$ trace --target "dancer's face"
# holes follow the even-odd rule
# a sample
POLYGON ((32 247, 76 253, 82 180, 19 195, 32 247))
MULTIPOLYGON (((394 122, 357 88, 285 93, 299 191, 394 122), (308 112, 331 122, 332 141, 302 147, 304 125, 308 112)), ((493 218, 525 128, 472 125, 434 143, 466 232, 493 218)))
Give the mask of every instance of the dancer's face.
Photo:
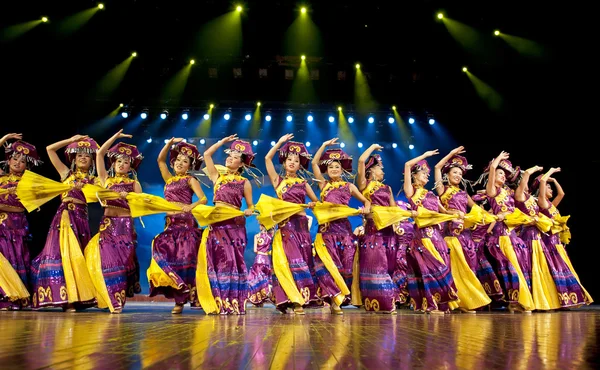
POLYGON ((506 180, 506 175, 504 170, 500 168, 497 168, 495 171, 495 179, 496 185, 501 186, 505 184, 506 180))
POLYGON ((546 183, 546 197, 548 198, 552 198, 553 196, 553 189, 549 183, 546 183))
POLYGON ((413 175, 413 180, 415 184, 415 185, 419 185, 423 186, 427 184, 429 180, 429 172, 424 170, 419 171, 413 175))
POLYGON ((385 172, 384 174, 383 167, 380 165, 376 165, 372 167, 370 172, 371 174, 371 180, 380 181, 382 181, 384 178, 385 172))
POLYGON ((288 155, 284 163, 285 168, 286 172, 294 173, 298 171, 300 167, 300 162, 299 155, 295 154, 288 154, 288 155))
POLYGON ((127 157, 120 157, 115 161, 114 168, 116 173, 119 174, 127 174, 130 172, 131 168, 131 160, 127 157))
POLYGON ((239 170, 239 169, 242 165, 242 154, 237 152, 231 152, 227 158, 226 161, 226 167, 231 170, 239 170))
POLYGON ((176 159, 173 164, 173 167, 177 175, 182 175, 188 172, 190 168, 191 162, 190 158, 187 156, 183 154, 178 154, 177 158, 176 159))
POLYGON ((462 171, 461 169, 457 167, 452 167, 448 173, 448 180, 451 185, 458 186, 462 180, 462 171))
POLYGON ((26 161, 26 157, 23 155, 19 153, 12 155, 9 161, 9 171, 14 174, 22 174, 25 170, 27 166, 26 161))
POLYGON ((77 169, 84 171, 88 171, 92 164, 92 158, 90 154, 86 153, 77 153, 75 159, 75 161, 77 169))
POLYGON ((327 175, 328 175, 330 179, 336 179, 340 178, 343 172, 343 170, 340 163, 336 161, 330 163, 327 168, 327 175))

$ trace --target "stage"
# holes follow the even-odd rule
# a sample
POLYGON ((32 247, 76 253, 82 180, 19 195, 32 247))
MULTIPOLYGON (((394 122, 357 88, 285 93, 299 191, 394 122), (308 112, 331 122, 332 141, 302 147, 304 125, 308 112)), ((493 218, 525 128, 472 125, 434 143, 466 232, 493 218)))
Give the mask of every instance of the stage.
POLYGON ((590 369, 599 367, 597 337, 600 330, 600 307, 594 306, 566 312, 523 314, 511 314, 500 311, 438 316, 417 314, 403 309, 394 315, 368 314, 359 309, 347 308, 343 316, 332 316, 326 309, 309 310, 305 316, 280 314, 271 306, 248 309, 246 316, 206 316, 202 311, 185 308, 183 315, 170 315, 171 303, 129 302, 122 315, 113 315, 95 309, 74 313, 55 311, 31 312, 0 312, 0 369, 36 369, 41 368, 64 369, 134 369, 145 368, 168 369, 224 368, 233 369, 308 369, 331 368, 363 369, 413 369, 417 368, 472 369, 590 369))

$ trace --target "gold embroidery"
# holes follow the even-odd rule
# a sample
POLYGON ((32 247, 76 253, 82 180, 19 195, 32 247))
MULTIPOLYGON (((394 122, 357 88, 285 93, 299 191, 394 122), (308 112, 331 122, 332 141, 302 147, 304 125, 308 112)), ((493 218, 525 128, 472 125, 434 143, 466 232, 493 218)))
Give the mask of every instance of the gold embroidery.
POLYGON ((498 280, 494 280, 494 287, 496 291, 497 292, 501 292, 501 288, 500 284, 498 280))
POLYGON ((416 188, 414 193, 411 199, 413 202, 417 207, 422 205, 422 202, 426 197, 428 193, 428 190, 424 188, 420 187, 421 188, 416 188))
POLYGON ((285 177, 287 178, 283 178, 279 185, 277 187, 276 192, 277 196, 281 199, 282 195, 283 194, 287 192, 290 188, 297 184, 305 183, 306 181, 303 179, 299 177, 285 177))
POLYGON ((377 191, 381 188, 386 187, 388 186, 378 181, 374 181, 370 181, 366 188, 365 188, 362 193, 370 202, 371 200, 371 196, 377 191))
POLYGON ((487 294, 491 294, 491 289, 488 283, 486 281, 483 285, 484 289, 485 290, 487 294))
POLYGON ((460 187, 455 186, 451 185, 447 187, 441 197, 440 195, 440 200, 443 206, 447 209, 449 208, 448 204, 449 202, 454 196, 455 195, 461 191, 460 187))
POLYGON ((45 290, 41 285, 38 289, 38 299, 39 303, 45 302, 47 297, 47 301, 52 302, 52 296, 51 287, 48 286, 45 290))
POLYGON ((105 231, 111 224, 111 222, 110 218, 104 218, 104 219, 99 227, 100 232, 101 231, 105 231))
POLYGON ((67 291, 65 286, 61 286, 60 289, 60 296, 61 300, 66 300, 67 298, 67 291))
POLYGON ((323 188, 321 192, 321 199, 325 199, 329 192, 335 189, 341 188, 344 187, 349 186, 349 183, 345 181, 336 181, 332 182, 327 182, 325 186, 323 188))
POLYGON ((575 304, 579 303, 578 302, 578 299, 576 293, 573 292, 569 294, 570 299, 571 297, 571 302, 575 304))
POLYGON ((0 214, 0 224, 3 224, 6 219, 8 218, 8 214, 3 212, 1 213, 0 214))
POLYGON ((214 189, 214 193, 216 193, 220 188, 222 186, 228 183, 233 182, 242 182, 247 179, 239 175, 235 174, 221 174, 218 178, 215 184, 214 189))

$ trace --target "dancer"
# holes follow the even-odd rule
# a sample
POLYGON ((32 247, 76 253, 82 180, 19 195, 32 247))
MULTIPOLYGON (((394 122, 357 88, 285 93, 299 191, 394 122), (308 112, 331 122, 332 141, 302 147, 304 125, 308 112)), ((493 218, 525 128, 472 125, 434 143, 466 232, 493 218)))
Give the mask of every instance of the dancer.
POLYGON ((267 230, 263 225, 260 225, 260 232, 256 234, 254 238, 254 252, 256 256, 248 274, 249 296, 249 302, 261 308, 265 302, 272 299, 272 278, 273 272, 271 260, 271 246, 273 237, 274 229, 267 230))
MULTIPOLYGON (((335 314, 342 314, 340 307, 343 303, 349 302, 350 288, 352 284, 352 272, 354 257, 356 251, 357 239, 352 232, 352 228, 348 218, 342 218, 320 225, 315 240, 316 251, 315 262, 316 275, 321 289, 321 294, 331 306, 331 312, 335 314), (321 243, 325 248, 317 248, 317 243, 321 243)), ((321 201, 336 204, 348 205, 353 196, 365 205, 360 210, 360 214, 370 214, 370 202, 362 195, 354 184, 343 180, 343 175, 352 176, 352 158, 341 149, 325 149, 329 146, 336 145, 338 138, 334 138, 323 143, 316 153, 312 161, 313 172, 321 190, 321 201), (327 174, 329 181, 324 178, 323 173, 327 174)))
MULTIPOLYGON (((409 272, 407 258, 407 254, 411 243, 414 238, 414 222, 409 219, 393 225, 394 231, 397 235, 398 242, 397 247, 388 248, 388 271, 399 291, 399 297, 397 304, 405 308, 410 307, 410 293, 408 289, 408 274, 409 272)), ((395 202, 402 210, 412 211, 410 204, 404 201, 399 200, 395 202)))
POLYGON ((86 198, 81 188, 86 184, 96 184, 96 156, 99 146, 94 139, 84 135, 77 135, 50 145, 46 149, 51 162, 58 173, 62 182, 73 186, 73 188, 61 196, 61 203, 52 221, 43 251, 32 262, 31 272, 33 283, 33 291, 32 304, 34 308, 49 307, 60 307, 66 312, 75 312, 76 308, 90 307, 96 304, 94 296, 94 287, 86 265, 83 252, 91 237, 86 198), (57 151, 65 146, 66 165, 59 157, 57 151))
MULTIPOLYGON (((245 305, 248 298, 248 274, 244 259, 244 251, 247 244, 246 221, 243 215, 228 220, 212 224, 202 237, 206 250, 206 259, 205 264, 210 285, 210 291, 203 291, 199 286, 198 291, 200 303, 207 314, 245 314, 245 305), (216 311, 211 311, 206 308, 212 307, 216 302, 216 311), (203 299, 210 301, 210 305, 204 304, 203 299)), ((234 134, 221 139, 204 152, 204 158, 208 175, 214 186, 214 202, 216 207, 227 207, 240 210, 244 198, 246 202, 245 217, 252 215, 254 208, 252 197, 252 187, 249 180, 241 176, 244 170, 254 166, 252 162, 254 158, 250 143, 241 140, 234 134), (224 151, 228 154, 225 165, 227 169, 227 173, 219 173, 213 161, 213 155, 224 143, 231 143, 230 147, 224 151)))
MULTIPOLYGON (((422 228, 415 225, 414 231, 415 237, 407 257, 409 266, 409 290, 415 311, 420 311, 437 314, 443 313, 458 307, 457 302, 458 298, 450 267, 450 258, 447 245, 443 238, 439 222, 422 228)), ((447 213, 446 209, 442 207, 438 198, 434 193, 424 188, 429 180, 430 168, 425 159, 439 153, 437 149, 425 153, 406 162, 404 168, 404 183, 403 188, 406 196, 413 210, 419 212, 420 207, 435 212, 447 213)))
MULTIPOLYGON (((399 244, 393 225, 377 231, 371 214, 365 213, 366 222, 364 228, 364 233, 361 237, 357 261, 354 265, 354 277, 352 291, 352 305, 362 304, 366 311, 372 311, 382 313, 393 313, 396 309, 396 303, 400 298, 400 293, 388 270, 388 251, 391 249, 395 250, 399 244)), ((358 161, 357 182, 358 188, 371 205, 386 206, 397 206, 390 186, 383 184, 384 174, 381 156, 372 153, 384 148, 377 144, 373 144, 363 152, 358 161)))
POLYGON ((92 238, 85 249, 86 262, 96 290, 96 297, 99 308, 108 308, 112 314, 120 314, 126 303, 126 298, 141 292, 139 281, 139 265, 136 254, 137 238, 128 203, 126 199, 128 192, 142 193, 141 184, 137 180, 136 171, 144 158, 136 146, 122 142, 112 145, 117 139, 130 138, 133 136, 125 133, 121 129, 101 146, 96 155, 96 162, 100 184, 104 187, 120 194, 120 199, 103 201, 104 213, 99 229, 99 233, 92 238), (107 172, 105 165, 105 155, 109 157, 110 167, 107 172))
MULTIPOLYGON (((284 313, 291 307, 296 314, 304 314, 303 306, 320 306, 321 301, 317 294, 317 283, 312 252, 312 242, 306 213, 302 211, 279 224, 279 228, 273 239, 273 266, 274 270, 273 285, 273 293, 277 309, 284 313), (290 277, 290 273, 293 281, 288 285, 289 278, 283 279, 283 275, 290 277), (278 265, 283 259, 287 260, 287 264, 278 265), (279 256, 282 251, 286 256, 279 256)), ((296 204, 304 204, 307 196, 311 200, 308 205, 311 209, 318 200, 308 182, 298 174, 307 170, 310 160, 310 155, 303 143, 291 141, 293 134, 286 134, 272 147, 265 157, 266 171, 279 199, 296 204), (283 166, 284 176, 278 174, 273 164, 273 158, 279 149, 279 161, 283 166)))
POLYGON ((0 147, 10 140, 17 140, 10 143, 5 147, 6 159, 3 163, 4 167, 4 175, 0 176, 0 189, 7 189, 6 193, 0 196, 0 271, 0 310, 19 310, 30 305, 30 295, 28 291, 30 284, 28 277, 30 266, 30 254, 26 239, 28 235, 28 224, 25 214, 25 209, 16 196, 16 188, 25 170, 42 164, 36 149, 32 144, 22 141, 22 134, 11 133, 0 138, 0 147))
POLYGON ((486 248, 490 262, 495 266, 497 276, 502 276, 505 299, 508 303, 508 310, 512 312, 516 311, 528 313, 535 307, 526 278, 522 271, 522 265, 530 267, 530 262, 526 256, 530 256, 523 241, 517 236, 515 230, 508 227, 504 218, 515 210, 514 199, 511 191, 505 185, 508 180, 514 182, 518 177, 520 170, 514 168, 509 160, 509 153, 502 151, 496 158, 491 161, 478 182, 487 177, 486 192, 492 213, 497 216, 498 220, 488 236, 486 248), (499 248, 503 255, 497 252, 499 248))
POLYGON ((147 272, 151 297, 161 294, 168 298, 176 300, 171 314, 180 314, 183 310, 185 303, 189 302, 192 307, 198 307, 197 290, 195 281, 198 250, 202 236, 202 232, 191 212, 193 208, 200 204, 207 204, 207 199, 202 190, 199 181, 188 173, 192 171, 198 171, 202 164, 203 160, 196 146, 183 142, 181 138, 171 138, 162 149, 158 156, 157 160, 160 172, 165 183, 164 192, 166 200, 181 206, 183 212, 168 212, 165 218, 165 230, 154 238, 152 244, 152 258, 150 266, 147 272), (175 174, 171 173, 167 164, 167 153, 169 157, 169 163, 175 174), (194 194, 198 200, 193 201, 194 194))
POLYGON ((475 244, 472 239, 470 229, 464 227, 464 219, 468 208, 472 208, 475 204, 466 191, 459 187, 464 181, 463 175, 471 167, 464 156, 459 155, 465 152, 463 147, 459 147, 454 149, 437 163, 434 171, 436 183, 435 187, 444 208, 450 213, 459 215, 459 219, 449 221, 445 228, 445 240, 450 250, 451 272, 458 290, 459 302, 459 309, 463 312, 475 313, 475 309, 488 305, 491 301, 481 283, 486 283, 490 286, 495 286, 495 276, 488 276, 494 280, 480 282, 475 273, 478 264, 475 244))

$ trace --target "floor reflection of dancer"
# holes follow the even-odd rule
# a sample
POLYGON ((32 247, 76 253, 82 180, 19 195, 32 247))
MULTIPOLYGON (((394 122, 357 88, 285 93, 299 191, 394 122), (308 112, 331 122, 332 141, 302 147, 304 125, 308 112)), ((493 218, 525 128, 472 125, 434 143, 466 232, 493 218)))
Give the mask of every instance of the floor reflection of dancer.
POLYGON ((33 292, 32 304, 34 308, 43 307, 60 307, 67 312, 74 312, 76 308, 95 305, 94 288, 82 251, 91 239, 86 198, 81 189, 85 184, 96 184, 95 157, 99 147, 95 140, 83 135, 76 135, 68 139, 49 145, 46 149, 51 162, 59 174, 63 183, 73 185, 73 188, 61 196, 61 203, 51 223, 45 246, 38 256, 32 261, 31 274, 33 282, 33 292), (58 157, 57 150, 65 147, 66 164, 58 157))
POLYGON ((29 234, 27 220, 25 214, 25 209, 16 195, 16 188, 25 170, 32 165, 38 165, 42 163, 34 146, 21 140, 22 135, 13 133, 6 135, 0 139, 0 148, 9 140, 17 140, 5 146, 6 158, 3 164, 8 167, 4 169, 4 175, 0 176, 0 189, 8 190, 6 194, 0 195, 0 269, 3 273, 0 282, 0 310, 18 310, 29 305, 29 282, 28 275, 30 267, 30 255, 26 240, 29 234))
POLYGON ((96 297, 100 308, 108 307, 112 314, 121 314, 127 298, 141 292, 141 287, 139 283, 139 265, 136 253, 137 241, 137 236, 134 229, 134 224, 126 197, 129 192, 142 193, 141 184, 137 180, 136 171, 143 158, 136 146, 120 142, 112 147, 115 141, 122 138, 132 138, 130 134, 125 134, 120 130, 104 143, 98 151, 96 157, 96 161, 98 169, 98 177, 102 186, 120 194, 120 199, 103 201, 104 213, 99 229, 99 233, 92 238, 85 250, 85 256, 88 267, 97 292, 96 297), (109 157, 110 165, 109 172, 105 166, 105 155, 109 157))
POLYGON ((147 272, 151 297, 160 294, 175 300, 175 306, 170 313, 177 314, 181 313, 185 304, 189 302, 192 307, 199 307, 195 278, 198 250, 202 235, 202 231, 198 227, 197 223, 191 212, 194 207, 200 204, 206 204, 207 200, 197 179, 190 175, 188 171, 198 171, 202 164, 203 160, 196 146, 185 142, 180 138, 172 138, 162 149, 157 159, 159 168, 165 184, 164 191, 165 199, 181 207, 183 212, 170 212, 165 216, 166 223, 164 231, 155 237, 152 243, 152 258, 151 265, 147 272), (169 154, 169 163, 175 174, 173 175, 167 165, 167 154, 169 154), (193 201, 194 194, 198 200, 193 201))
MULTIPOLYGON (((317 283, 312 252, 312 241, 306 213, 301 211, 279 224, 280 237, 276 234, 274 239, 273 258, 274 267, 273 292, 277 309, 284 313, 291 307, 296 314, 304 314, 303 306, 317 306, 322 302, 317 295, 317 283), (288 266, 277 266, 277 244, 280 239, 288 266), (281 282, 289 280, 277 275, 288 272, 292 274, 293 283, 282 287, 281 282)), ((313 208, 318 199, 306 179, 298 174, 307 170, 311 158, 304 144, 289 140, 293 139, 293 134, 286 134, 272 147, 265 157, 266 169, 269 177, 279 199, 296 204, 304 204, 307 197, 310 199, 309 206, 313 208), (273 163, 273 158, 279 149, 279 162, 283 165, 284 177, 275 170, 273 163)))
MULTIPOLYGON (((325 247, 324 256, 320 255, 318 249, 315 258, 315 268, 322 296, 331 304, 331 312, 335 314, 342 314, 340 307, 343 303, 348 303, 350 291, 352 284, 352 273, 354 258, 356 251, 357 239, 353 234, 350 222, 347 217, 319 225, 319 232, 315 239, 315 243, 322 242, 325 247)), ((360 210, 361 214, 370 214, 370 203, 359 191, 355 185, 343 179, 344 175, 352 176, 352 158, 341 149, 325 149, 329 146, 337 144, 337 137, 323 143, 314 156, 312 163, 314 177, 318 180, 321 191, 321 201, 335 204, 348 205, 351 198, 353 197, 365 204, 360 210), (328 181, 323 175, 327 175, 328 181)))

